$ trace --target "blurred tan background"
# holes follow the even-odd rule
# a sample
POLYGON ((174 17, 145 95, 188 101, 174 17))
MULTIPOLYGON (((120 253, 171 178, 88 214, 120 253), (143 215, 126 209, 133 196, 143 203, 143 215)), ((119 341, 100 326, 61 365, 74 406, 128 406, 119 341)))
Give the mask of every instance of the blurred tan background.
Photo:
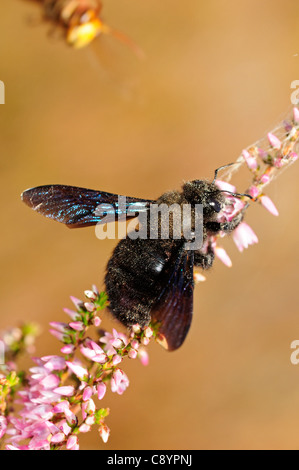
MULTIPOLYGON (((155 198, 166 190, 179 188, 183 180, 212 177, 215 168, 235 160, 242 149, 261 137, 277 123, 290 106, 290 83, 299 78, 299 5, 297 0, 256 0, 164 1, 104 0, 103 16, 107 23, 128 34, 145 50, 146 60, 138 61, 130 50, 110 37, 101 38, 84 51, 74 51, 66 46, 58 31, 49 36, 50 25, 40 22, 41 8, 28 0, 5 0, 0 6, 0 78, 6 84, 6 104, 0 107, 1 176, 1 270, 0 329, 15 325, 23 319, 39 322, 44 330, 37 342, 37 355, 59 352, 58 342, 47 333, 49 320, 68 321, 61 308, 71 306, 69 295, 80 297, 94 282, 102 289, 105 266, 116 241, 97 241, 93 228, 71 231, 34 213, 21 203, 19 195, 25 188, 50 183, 70 184, 140 197, 155 198)), ((298 181, 299 167, 297 163, 270 187, 269 192, 280 212, 280 218, 273 217, 259 206, 250 208, 247 219, 259 236, 259 244, 240 255, 230 239, 224 243, 234 263, 230 270, 217 261, 206 283, 196 286, 194 320, 185 344, 176 353, 167 353, 157 344, 150 344, 150 364, 146 369, 136 359, 123 365, 131 383, 123 397, 108 393, 104 404, 112 409, 107 421, 112 435, 105 446, 96 432, 82 436, 82 449, 294 449, 299 447, 299 368, 290 364, 290 342, 299 338, 298 277, 298 181)), ((115 325, 106 313, 105 326, 110 329, 115 325)))

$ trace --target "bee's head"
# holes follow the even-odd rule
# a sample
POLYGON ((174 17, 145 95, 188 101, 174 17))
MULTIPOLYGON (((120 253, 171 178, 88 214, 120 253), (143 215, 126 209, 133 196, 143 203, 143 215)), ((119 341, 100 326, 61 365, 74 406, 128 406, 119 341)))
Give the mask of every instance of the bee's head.
POLYGON ((225 202, 225 193, 218 188, 213 182, 211 183, 206 181, 200 180, 196 180, 185 183, 183 187, 183 194, 188 203, 193 205, 198 204, 203 204, 203 211, 205 218, 213 218, 213 215, 217 216, 221 211, 224 206, 225 202))

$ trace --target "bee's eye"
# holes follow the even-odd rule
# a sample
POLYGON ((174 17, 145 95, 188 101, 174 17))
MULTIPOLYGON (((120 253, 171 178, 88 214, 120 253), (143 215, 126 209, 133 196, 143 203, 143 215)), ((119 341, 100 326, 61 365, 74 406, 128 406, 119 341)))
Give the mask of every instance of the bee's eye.
POLYGON ((219 213, 220 212, 222 207, 221 208, 221 203, 216 200, 213 199, 209 201, 209 204, 212 209, 217 213, 219 213))

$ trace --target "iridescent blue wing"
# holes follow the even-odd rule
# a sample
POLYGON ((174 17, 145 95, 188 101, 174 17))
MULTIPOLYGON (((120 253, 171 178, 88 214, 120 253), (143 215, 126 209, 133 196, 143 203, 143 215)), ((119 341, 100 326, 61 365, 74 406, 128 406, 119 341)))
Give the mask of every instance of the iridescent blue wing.
POLYGON ((194 255, 194 251, 187 251, 180 247, 179 253, 173 254, 162 272, 159 280, 162 287, 161 291, 151 310, 151 316, 153 321, 159 325, 158 341, 167 349, 171 351, 180 347, 184 341, 189 330, 191 324, 193 312, 193 298, 194 282, 193 277, 194 255))
POLYGON ((152 201, 129 197, 120 197, 115 194, 77 187, 61 185, 48 185, 29 189, 23 192, 21 196, 22 200, 31 208, 44 216, 65 224, 71 228, 78 228, 107 222, 107 218, 103 216, 115 214, 115 220, 119 220, 126 216, 126 218, 138 217, 138 213, 147 212, 152 201))

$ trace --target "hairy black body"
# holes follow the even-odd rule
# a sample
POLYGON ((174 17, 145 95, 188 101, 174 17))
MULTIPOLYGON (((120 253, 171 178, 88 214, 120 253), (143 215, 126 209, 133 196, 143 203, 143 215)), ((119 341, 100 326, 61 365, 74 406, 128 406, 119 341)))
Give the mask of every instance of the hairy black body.
MULTIPOLYGON (((214 183, 217 173, 216 169, 214 182, 196 180, 184 184, 181 192, 173 191, 165 193, 155 201, 128 198, 124 209, 120 210, 117 201, 118 196, 113 194, 73 187, 56 185, 38 187, 25 191, 22 196, 24 202, 32 208, 46 216, 63 223, 72 228, 87 226, 105 222, 103 215, 96 212, 99 204, 109 204, 117 209, 116 213, 117 219, 126 214, 127 218, 137 217, 132 208, 135 202, 139 204, 139 214, 148 213, 152 203, 170 205, 177 204, 180 208, 187 204, 191 205, 191 229, 195 228, 195 204, 203 204, 203 243, 198 250, 187 250, 185 243, 189 241, 184 237, 184 217, 181 218, 180 237, 175 237, 173 232, 179 228, 174 224, 175 219, 159 213, 157 239, 125 238, 118 243, 107 266, 105 282, 112 314, 127 327, 137 324, 145 328, 151 321, 159 323, 160 337, 167 349, 172 350, 177 349, 183 342, 191 324, 193 309, 193 267, 197 266, 207 270, 213 265, 214 253, 212 244, 213 236, 221 232, 228 233, 234 230, 241 222, 245 208, 230 221, 220 216, 229 202, 228 193, 220 190, 214 183), (161 231, 165 223, 169 224, 169 239, 161 239, 161 231)), ((147 226, 148 236, 151 230, 147 226)))

